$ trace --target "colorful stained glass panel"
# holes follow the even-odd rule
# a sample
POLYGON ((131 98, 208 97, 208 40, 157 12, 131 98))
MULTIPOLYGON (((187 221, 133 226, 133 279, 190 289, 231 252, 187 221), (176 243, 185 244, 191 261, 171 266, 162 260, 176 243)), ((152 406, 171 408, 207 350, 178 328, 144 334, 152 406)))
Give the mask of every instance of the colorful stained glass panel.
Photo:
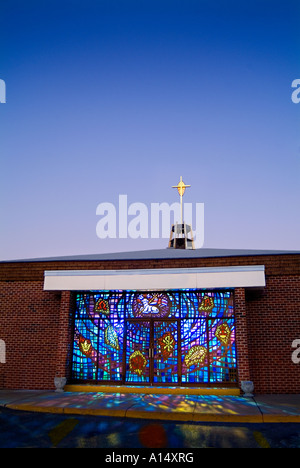
POLYGON ((154 368, 153 375, 153 381, 156 383, 164 383, 173 384, 179 382, 178 365, 178 321, 161 321, 155 321, 153 324, 153 334, 154 340, 153 357, 154 359, 153 364, 154 368))
POLYGON ((126 328, 126 349, 125 353, 126 359, 126 375, 125 380, 129 383, 150 383, 150 361, 149 359, 150 355, 149 351, 150 347, 150 321, 128 321, 126 328))
POLYGON ((72 379, 78 381, 117 382, 121 383, 202 384, 230 382, 237 382, 236 361, 234 304, 232 291, 181 290, 179 291, 145 292, 139 291, 101 291, 76 294, 76 308, 74 318, 74 335, 72 365, 72 379))

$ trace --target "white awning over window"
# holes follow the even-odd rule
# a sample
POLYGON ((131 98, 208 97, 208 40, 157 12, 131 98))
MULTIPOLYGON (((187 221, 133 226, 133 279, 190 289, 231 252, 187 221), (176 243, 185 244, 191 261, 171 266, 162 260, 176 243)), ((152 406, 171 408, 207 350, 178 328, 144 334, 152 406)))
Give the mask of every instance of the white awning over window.
POLYGON ((265 287, 265 270, 263 265, 254 266, 242 266, 195 268, 153 269, 121 270, 68 270, 44 271, 44 290, 51 291, 69 290, 73 291, 94 290, 158 290, 181 289, 203 289, 249 287, 265 287))

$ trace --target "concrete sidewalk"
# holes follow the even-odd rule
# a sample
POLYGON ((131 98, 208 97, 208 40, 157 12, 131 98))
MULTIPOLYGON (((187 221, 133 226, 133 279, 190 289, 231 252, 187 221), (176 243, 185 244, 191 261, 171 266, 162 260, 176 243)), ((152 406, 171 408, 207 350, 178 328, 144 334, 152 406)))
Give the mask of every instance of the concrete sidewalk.
POLYGON ((23 411, 106 416, 122 418, 135 418, 194 422, 255 423, 277 423, 300 422, 300 395, 261 395, 250 398, 233 395, 191 395, 138 393, 70 392, 58 393, 51 391, 0 390, 0 407, 23 411))

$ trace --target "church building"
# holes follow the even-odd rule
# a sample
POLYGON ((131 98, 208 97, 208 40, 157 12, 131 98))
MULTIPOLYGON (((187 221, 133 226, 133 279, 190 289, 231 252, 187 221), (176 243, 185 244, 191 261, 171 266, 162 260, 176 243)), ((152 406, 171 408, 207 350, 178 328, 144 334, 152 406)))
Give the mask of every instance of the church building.
POLYGON ((212 389, 220 388, 239 393, 244 381, 253 381, 255 393, 300 393, 300 363, 295 358, 295 343, 300 343, 300 252, 278 251, 257 251, 175 248, 170 239, 170 248, 137 252, 11 261, 0 261, 0 389, 54 389, 54 377, 66 377, 68 386, 85 385, 106 386, 130 386, 199 388, 212 389))
POLYGON ((113 387, 119 392, 121 387, 164 387, 195 388, 213 392, 218 388, 238 395, 246 386, 258 393, 300 393, 300 252, 195 249, 192 228, 183 221, 182 197, 187 187, 181 179, 176 188, 180 196, 181 222, 172 226, 168 247, 161 250, 0 262, 0 389, 52 389, 60 380, 68 385, 64 388, 79 389, 113 387))

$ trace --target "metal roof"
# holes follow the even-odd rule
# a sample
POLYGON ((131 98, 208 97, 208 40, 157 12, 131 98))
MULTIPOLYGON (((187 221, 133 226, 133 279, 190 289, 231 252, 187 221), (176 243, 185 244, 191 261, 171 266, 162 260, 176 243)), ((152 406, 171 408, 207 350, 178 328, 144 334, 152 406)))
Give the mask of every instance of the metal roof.
POLYGON ((247 256, 278 255, 296 255, 300 253, 300 251, 270 250, 255 250, 233 249, 222 249, 204 248, 192 250, 166 248, 168 249, 147 250, 139 251, 123 252, 96 254, 66 256, 50 257, 25 259, 1 261, 0 263, 27 262, 47 262, 70 261, 102 261, 131 260, 147 260, 198 258, 227 257, 234 257, 238 256, 243 257, 247 256))

